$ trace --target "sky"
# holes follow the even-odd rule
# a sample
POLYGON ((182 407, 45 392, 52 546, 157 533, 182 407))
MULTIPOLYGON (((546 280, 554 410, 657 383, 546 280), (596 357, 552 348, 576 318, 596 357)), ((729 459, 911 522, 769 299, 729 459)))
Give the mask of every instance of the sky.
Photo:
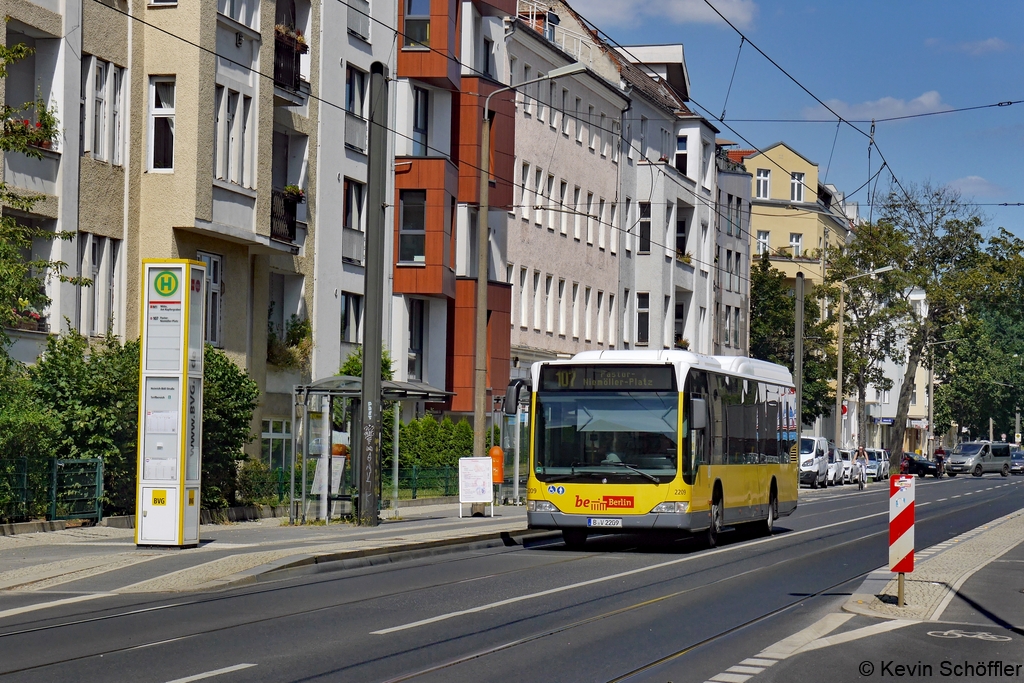
MULTIPOLYGON (((905 188, 927 182, 959 189, 964 200, 975 202, 986 219, 983 231, 987 237, 1001 226, 1024 238, 1024 206, 997 206, 1003 203, 1024 203, 1024 17, 1024 3, 1019 0, 858 0, 570 0, 572 6, 621 45, 683 43, 691 90, 691 109, 713 120, 725 114, 719 137, 761 149, 781 140, 819 166, 819 179, 851 195, 886 163, 888 168, 878 176, 877 196, 883 198, 891 182, 890 170, 905 188), (875 146, 868 155, 871 120, 935 112, 947 113, 875 124, 875 146), (709 1, 749 40, 740 48, 741 36, 708 6, 709 1), (832 109, 854 125, 839 125, 832 109), (1007 106, 987 106, 1002 102, 1017 102, 1007 106)), ((848 199, 859 203, 862 218, 872 215, 868 194, 874 182, 848 199)))

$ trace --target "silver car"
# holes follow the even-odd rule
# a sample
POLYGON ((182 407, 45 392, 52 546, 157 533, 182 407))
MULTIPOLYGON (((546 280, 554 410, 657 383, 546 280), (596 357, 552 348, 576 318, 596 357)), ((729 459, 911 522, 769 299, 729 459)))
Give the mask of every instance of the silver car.
POLYGON ((968 473, 980 478, 985 472, 998 473, 1005 477, 1009 475, 1011 466, 1010 445, 1006 443, 981 441, 958 444, 948 458, 945 465, 946 471, 952 478, 961 473, 968 473))
POLYGON ((842 462, 842 479, 843 483, 850 483, 854 482, 853 464, 855 453, 850 450, 843 449, 838 452, 842 462))

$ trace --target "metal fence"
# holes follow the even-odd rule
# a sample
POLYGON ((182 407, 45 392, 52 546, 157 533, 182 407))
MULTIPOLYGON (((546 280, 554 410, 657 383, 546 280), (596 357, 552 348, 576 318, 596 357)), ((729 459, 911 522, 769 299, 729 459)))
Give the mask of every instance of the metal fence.
MULTIPOLYGON (((398 479, 399 499, 411 499, 450 496, 458 495, 458 467, 422 468, 414 466, 399 470, 398 479)), ((384 470, 381 477, 382 493, 386 496, 393 491, 392 471, 384 470)))
POLYGON ((28 459, 23 458, 8 458, 0 459, 0 519, 22 519, 28 515, 29 492, 28 479, 28 459))
POLYGON ((49 518, 53 520, 68 519, 95 519, 98 523, 102 518, 103 472, 103 461, 98 459, 54 459, 52 467, 50 511, 49 518))

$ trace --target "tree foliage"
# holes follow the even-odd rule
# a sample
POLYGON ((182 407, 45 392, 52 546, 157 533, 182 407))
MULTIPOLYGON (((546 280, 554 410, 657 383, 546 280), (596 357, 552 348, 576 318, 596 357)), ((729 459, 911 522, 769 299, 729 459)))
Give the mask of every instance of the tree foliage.
MULTIPOLYGON (((64 275, 67 263, 45 258, 25 258, 26 253, 31 253, 34 242, 73 238, 73 233, 63 232, 57 233, 27 224, 12 215, 0 215, 0 356, 6 357, 10 339, 4 327, 15 327, 26 317, 37 321, 50 303, 45 287, 48 278, 81 285, 89 284, 88 280, 64 275)), ((58 140, 60 132, 55 110, 40 99, 19 105, 4 104, 0 134, 0 150, 9 153, 18 153, 38 159, 43 157, 42 149, 50 146, 58 140)), ((17 211, 28 212, 44 197, 20 192, 0 181, 0 203, 17 211)), ((32 54, 34 50, 21 43, 11 46, 0 46, 0 78, 5 78, 11 64, 32 54)))
MULTIPOLYGON (((796 300, 786 281, 785 273, 773 267, 766 253, 751 270, 750 297, 750 356, 794 369, 794 333, 795 326, 796 300)), ((819 415, 830 415, 834 407, 834 389, 832 385, 836 372, 833 329, 829 320, 821 315, 826 291, 823 287, 812 287, 805 294, 804 313, 803 404, 802 417, 804 424, 812 424, 819 415)))
POLYGON ((204 357, 202 457, 202 506, 207 509, 221 508, 234 504, 239 463, 246 458, 242 448, 255 438, 251 428, 251 420, 259 398, 258 384, 221 351, 207 344, 204 357))

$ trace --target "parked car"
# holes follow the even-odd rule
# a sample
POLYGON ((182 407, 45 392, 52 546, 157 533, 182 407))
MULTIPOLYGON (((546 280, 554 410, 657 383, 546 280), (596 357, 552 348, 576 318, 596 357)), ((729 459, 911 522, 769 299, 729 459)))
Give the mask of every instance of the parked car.
POLYGON ((830 444, 828 452, 827 477, 828 484, 834 486, 844 484, 844 479, 843 462, 839 450, 830 444))
POLYGON ((889 460, 884 451, 880 449, 869 448, 865 449, 868 459, 868 465, 866 469, 867 477, 876 481, 881 481, 888 478, 889 474, 889 460))
POLYGON ((928 475, 938 478, 940 473, 936 462, 928 459, 921 455, 911 454, 906 454, 907 464, 907 474, 913 475, 916 474, 923 478, 928 475))
POLYGON ((1003 442, 996 442, 978 441, 957 444, 946 463, 946 471, 953 477, 960 473, 970 473, 978 478, 987 472, 997 472, 1004 476, 1009 476, 1011 463, 1010 444, 1003 442))
POLYGON ((807 484, 813 489, 827 486, 828 478, 828 454, 830 446, 824 437, 802 437, 800 441, 799 463, 800 471, 800 484, 807 484))
POLYGON ((1024 474, 1024 450, 1016 450, 1011 455, 1010 472, 1014 474, 1024 474))
POLYGON ((846 449, 838 450, 843 466, 843 483, 854 483, 854 478, 853 467, 854 451, 846 449))

